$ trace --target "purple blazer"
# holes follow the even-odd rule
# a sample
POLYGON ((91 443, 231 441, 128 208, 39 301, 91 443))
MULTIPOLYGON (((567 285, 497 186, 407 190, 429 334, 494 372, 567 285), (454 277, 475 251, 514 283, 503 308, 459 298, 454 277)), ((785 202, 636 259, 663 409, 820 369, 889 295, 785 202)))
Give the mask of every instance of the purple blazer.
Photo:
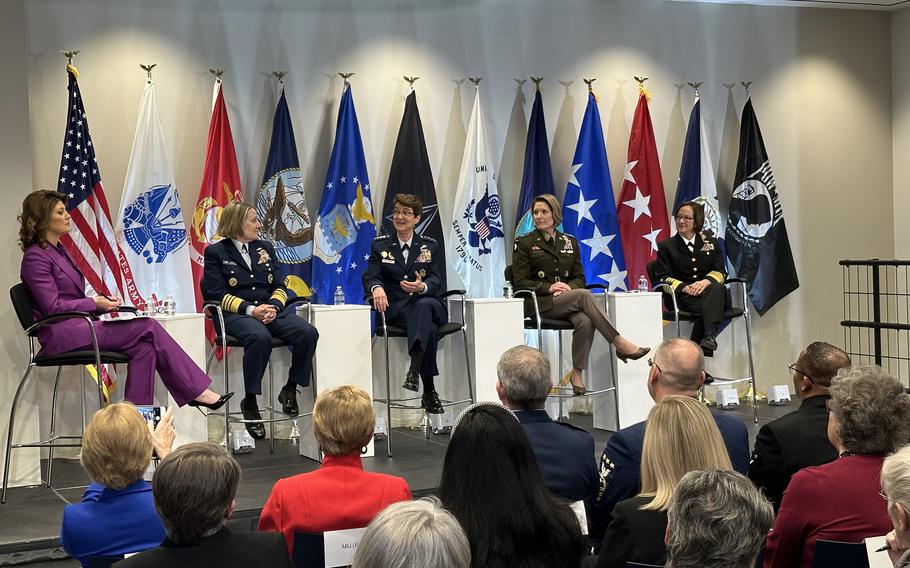
MULTIPOLYGON (((38 318, 65 311, 81 311, 96 314, 97 310, 94 300, 85 296, 85 279, 70 260, 64 249, 52 247, 43 248, 35 243, 25 250, 20 269, 20 279, 27 285, 35 300, 34 316, 38 318)), ((73 319, 63 321, 42 327, 38 332, 38 338, 44 354, 56 354, 89 345, 92 337, 84 320, 73 319)))

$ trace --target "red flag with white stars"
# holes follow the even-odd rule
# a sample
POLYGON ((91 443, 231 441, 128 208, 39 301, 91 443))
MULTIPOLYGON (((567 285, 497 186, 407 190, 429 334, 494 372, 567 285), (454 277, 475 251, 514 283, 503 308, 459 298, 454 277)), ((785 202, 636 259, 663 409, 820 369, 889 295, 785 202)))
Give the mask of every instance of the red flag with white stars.
MULTIPOLYGON (((215 97, 208 135, 205 163, 200 191, 194 211, 190 233, 191 248, 190 252, 196 300, 197 310, 201 311, 203 303, 200 286, 204 269, 204 250, 209 243, 216 242, 222 238, 215 234, 222 209, 231 201, 242 200, 242 189, 230 124, 219 78, 214 85, 215 97)), ((214 339, 212 327, 207 323, 206 330, 210 340, 214 339)))
POLYGON ((636 108, 631 129, 626 166, 620 195, 617 205, 621 238, 626 264, 628 289, 634 289, 640 276, 647 276, 646 263, 656 258, 657 243, 669 237, 669 221, 654 134, 648 107, 648 93, 642 87, 636 108))

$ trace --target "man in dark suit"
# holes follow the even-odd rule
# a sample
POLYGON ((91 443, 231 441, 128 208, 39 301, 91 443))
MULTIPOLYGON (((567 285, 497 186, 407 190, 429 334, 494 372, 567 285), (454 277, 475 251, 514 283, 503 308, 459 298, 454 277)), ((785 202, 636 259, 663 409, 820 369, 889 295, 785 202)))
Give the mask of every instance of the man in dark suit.
POLYGON ((419 234, 415 229, 421 219, 422 203, 415 194, 396 194, 392 214, 396 234, 379 236, 373 241, 367 267, 362 277, 365 292, 371 295, 374 308, 385 315, 386 324, 406 327, 410 365, 402 388, 419 392, 418 377, 423 383, 422 405, 429 413, 442 414, 443 408, 435 388, 434 378, 438 373, 436 354, 438 339, 437 328, 445 323, 448 317, 446 305, 438 295, 442 286, 438 265, 438 246, 436 240, 419 234))
MULTIPOLYGON (((615 432, 610 438, 601 456, 599 475, 599 485, 593 508, 595 530, 592 535, 599 539, 610 522, 613 509, 618 502, 636 495, 640 489, 640 471, 645 422, 640 422, 615 432)), ((705 378, 704 367, 704 356, 698 345, 684 338, 673 338, 663 342, 649 361, 650 368, 647 385, 652 399, 657 402, 670 395, 697 397, 705 378)), ((732 464, 736 471, 745 474, 748 468, 749 454, 748 432, 744 423, 738 418, 716 412, 712 413, 725 444, 732 464)))
POLYGON ((516 414, 527 434, 544 478, 545 483, 552 493, 570 502, 585 501, 589 504, 596 490, 598 481, 594 452, 594 443, 592 435, 581 428, 552 420, 543 407, 552 386, 549 360, 540 350, 520 344, 508 350, 502 355, 497 366, 497 393, 502 403, 516 414))
POLYGON ((798 409, 761 427, 757 436, 747 475, 761 489, 777 511, 783 496, 793 474, 805 467, 825 464, 837 458, 837 452, 830 442, 827 435, 828 419, 826 404, 830 398, 829 389, 832 379, 840 369, 851 364, 850 358, 843 350, 824 342, 813 342, 801 352, 796 362, 790 366, 793 376, 794 390, 802 401, 798 409))

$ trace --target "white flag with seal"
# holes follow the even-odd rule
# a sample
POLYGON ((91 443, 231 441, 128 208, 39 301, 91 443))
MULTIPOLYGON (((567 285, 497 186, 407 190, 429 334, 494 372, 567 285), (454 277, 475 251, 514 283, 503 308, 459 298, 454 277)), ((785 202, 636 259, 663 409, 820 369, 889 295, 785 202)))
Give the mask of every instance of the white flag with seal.
POLYGON ((501 205, 497 190, 493 159, 486 140, 479 94, 479 88, 475 87, 475 96, 457 188, 449 239, 446 240, 447 250, 446 255, 462 280, 469 296, 474 298, 497 297, 502 294, 504 282, 505 255, 501 205))
POLYGON ((135 291, 144 303, 154 295, 160 303, 169 295, 175 299, 177 312, 196 312, 188 244, 188 236, 158 114, 153 81, 148 80, 141 101, 137 128, 130 156, 115 233, 120 251, 120 263, 128 262, 133 278, 126 277, 125 287, 135 291))

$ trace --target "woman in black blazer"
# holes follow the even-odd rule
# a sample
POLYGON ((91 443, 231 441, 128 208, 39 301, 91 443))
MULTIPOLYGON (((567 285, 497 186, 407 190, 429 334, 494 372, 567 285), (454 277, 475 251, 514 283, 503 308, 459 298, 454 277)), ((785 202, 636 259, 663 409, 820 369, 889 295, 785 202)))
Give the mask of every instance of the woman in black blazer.
POLYGON ((161 545, 114 564, 118 568, 202 568, 211 567, 226 568, 258 566, 273 568, 292 568, 283 537, 279 532, 261 532, 233 534, 225 525, 235 506, 234 500, 240 477, 240 467, 231 455, 217 445, 209 443, 191 443, 177 449, 161 462, 155 472, 152 482, 154 501, 167 535, 161 545))
POLYGON ((713 418, 704 404, 691 397, 672 395, 661 400, 651 409, 646 425, 642 453, 641 494, 616 504, 611 523, 607 529, 597 561, 597 568, 625 568, 627 562, 662 565, 666 562, 665 533, 667 525, 667 507, 679 480, 690 471, 710 468, 732 471, 732 466, 722 438, 713 418))

